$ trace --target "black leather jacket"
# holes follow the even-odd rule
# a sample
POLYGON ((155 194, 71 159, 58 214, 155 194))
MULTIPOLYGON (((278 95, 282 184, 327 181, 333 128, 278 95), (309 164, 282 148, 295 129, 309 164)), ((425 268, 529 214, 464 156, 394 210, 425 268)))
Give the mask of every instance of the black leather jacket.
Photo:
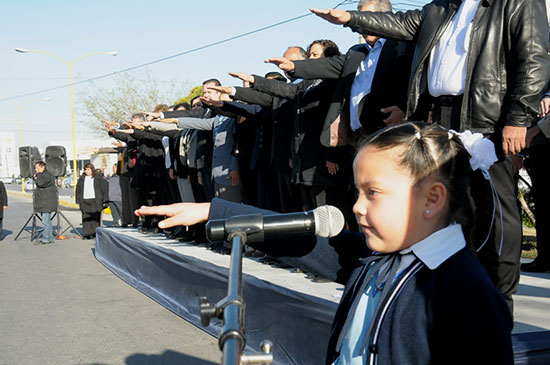
MULTIPOLYGON (((508 126, 528 127, 539 109, 540 95, 550 77, 550 61, 546 49, 548 38, 548 26, 544 0, 481 0, 473 22, 468 56, 464 97, 461 113, 461 130, 469 130, 489 134, 508 126)), ((356 32, 415 42, 416 46, 409 86, 407 116, 411 115, 419 108, 420 96, 427 94, 427 72, 430 53, 460 6, 461 0, 436 0, 421 9, 395 13, 351 12, 351 19, 347 26, 356 32)))

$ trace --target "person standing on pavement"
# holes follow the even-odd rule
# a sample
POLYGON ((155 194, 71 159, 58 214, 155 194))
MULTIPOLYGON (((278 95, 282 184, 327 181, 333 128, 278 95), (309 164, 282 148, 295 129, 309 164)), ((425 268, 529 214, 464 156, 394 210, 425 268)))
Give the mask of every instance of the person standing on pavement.
POLYGON ((82 215, 83 239, 91 239, 95 238, 95 232, 100 223, 104 203, 109 200, 109 186, 107 182, 103 177, 100 170, 96 170, 93 164, 89 163, 84 166, 84 172, 79 179, 76 188, 76 202, 79 204, 82 215))
POLYGON ((46 170, 46 163, 42 161, 35 162, 35 170, 36 172, 33 177, 36 187, 33 193, 33 203, 34 213, 40 213, 42 222, 44 226, 37 243, 44 244, 54 243, 53 229, 51 220, 53 212, 56 212, 58 207, 58 191, 53 174, 46 170))
POLYGON ((109 194, 109 205, 111 212, 113 220, 112 227, 120 227, 121 225, 122 200, 122 196, 119 177, 118 173, 117 164, 112 165, 112 175, 107 178, 109 194))
POLYGON ((3 238, 3 220, 4 210, 6 210, 8 206, 8 199, 6 191, 4 184, 0 180, 0 240, 4 239, 3 238))

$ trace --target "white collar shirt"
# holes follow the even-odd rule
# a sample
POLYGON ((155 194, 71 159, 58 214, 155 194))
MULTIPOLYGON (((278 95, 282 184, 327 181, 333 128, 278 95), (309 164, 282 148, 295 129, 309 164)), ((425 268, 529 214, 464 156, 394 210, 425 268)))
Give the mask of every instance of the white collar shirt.
POLYGON ((442 36, 432 51, 430 55, 428 74, 428 85, 429 91, 432 96, 437 97, 444 95, 460 95, 464 93, 466 74, 467 61, 474 17, 481 0, 463 0, 461 5, 455 16, 445 30, 442 36))

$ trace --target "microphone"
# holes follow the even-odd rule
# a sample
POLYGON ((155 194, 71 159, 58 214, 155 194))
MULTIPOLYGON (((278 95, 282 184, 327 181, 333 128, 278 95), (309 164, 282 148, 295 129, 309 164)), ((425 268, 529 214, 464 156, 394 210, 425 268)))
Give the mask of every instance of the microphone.
POLYGON ((326 238, 333 237, 340 233, 343 228, 345 221, 344 217, 340 210, 333 206, 326 205, 307 212, 270 215, 257 214, 236 216, 225 219, 213 220, 208 221, 206 225, 206 236, 209 241, 219 241, 226 240, 230 233, 239 230, 246 234, 248 242, 262 242, 266 238, 277 238, 295 235, 305 235, 312 234, 326 238))

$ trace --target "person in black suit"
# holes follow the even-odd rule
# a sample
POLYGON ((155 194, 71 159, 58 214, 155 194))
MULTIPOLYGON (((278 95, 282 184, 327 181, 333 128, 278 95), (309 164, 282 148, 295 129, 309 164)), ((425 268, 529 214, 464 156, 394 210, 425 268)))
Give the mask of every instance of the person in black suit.
MULTIPOLYGON (((249 88, 241 87, 212 87, 217 91, 228 94, 234 99, 261 106, 272 110, 265 115, 266 119, 263 130, 264 148, 268 154, 267 161, 262 161, 263 165, 272 171, 270 179, 275 182, 274 187, 276 191, 275 196, 279 199, 273 199, 276 204, 270 208, 279 212, 287 212, 301 210, 301 205, 299 199, 299 193, 295 185, 291 183, 291 161, 290 146, 293 132, 292 123, 296 116, 296 100, 272 95, 249 88)), ((293 46, 287 49, 284 54, 285 59, 302 60, 307 57, 307 53, 301 47, 293 46)), ((300 80, 294 77, 290 79, 298 90, 304 90, 313 82, 309 80, 300 80)))
POLYGON ((0 240, 4 239, 3 238, 3 220, 4 210, 6 210, 8 206, 8 199, 6 191, 4 184, 0 180, 0 240))
MULTIPOLYGON (((244 181, 243 185, 250 200, 249 204, 263 208, 276 211, 280 211, 280 204, 276 174, 274 170, 271 166, 272 157, 271 156, 272 150, 271 146, 273 129, 271 124, 272 120, 273 108, 256 104, 250 104, 237 101, 224 101, 216 104, 222 114, 240 118, 241 125, 245 125, 245 128, 254 127, 254 136, 247 135, 243 135, 241 130, 236 130, 237 148, 242 149, 244 138, 254 138, 244 144, 253 142, 253 145, 249 146, 250 154, 241 159, 239 154, 239 163, 247 163, 247 165, 241 167, 243 171, 248 171, 256 177, 254 182, 246 186, 244 181), (255 191, 256 197, 251 196, 255 191), (246 119, 243 123, 242 118, 246 119)), ((277 72, 272 72, 265 75, 266 79, 276 79, 286 83, 286 78, 277 72)), ((203 97, 202 99, 206 105, 214 104, 209 100, 207 100, 203 97)))
MULTIPOLYGON (((312 210, 322 205, 329 204, 337 207, 346 215, 346 220, 350 226, 355 227, 355 221, 351 208, 352 197, 350 186, 352 182, 351 161, 353 157, 353 151, 347 147, 327 148, 320 143, 320 136, 323 124, 318 122, 325 118, 337 80, 325 79, 310 80, 297 84, 282 82, 278 80, 272 80, 256 75, 250 75, 242 73, 231 73, 229 74, 251 84, 253 90, 294 101, 295 111, 295 117, 289 121, 292 129, 292 137, 290 143, 290 148, 292 163, 291 182, 299 187, 300 199, 304 211, 312 210), (329 162, 339 155, 336 161, 340 167, 336 171, 330 170, 329 162)), ((340 55, 337 46, 331 40, 315 40, 309 47, 309 59, 336 56, 340 55)))
MULTIPOLYGON (((265 61, 273 63, 292 76, 306 80, 319 79, 338 79, 329 107, 321 136, 322 143, 326 146, 338 146, 355 143, 358 139, 386 126, 402 122, 405 115, 407 89, 414 46, 406 43, 389 40, 366 34, 362 34, 367 44, 358 44, 349 49, 345 55, 298 61, 294 61, 284 58, 271 58, 265 61)), ((359 11, 392 11, 390 0, 360 2, 359 11)))
POLYGON ((132 181, 135 177, 135 165, 137 153, 137 140, 129 134, 115 130, 113 125, 106 123, 105 125, 109 135, 110 136, 120 141, 118 144, 118 149, 119 153, 117 170, 120 177, 121 200, 122 198, 121 226, 125 227, 129 226, 138 227, 139 219, 132 213, 139 207, 136 191, 132 185, 132 181))
MULTIPOLYGON (((212 131, 208 130, 197 130, 197 142, 196 157, 197 169, 200 176, 200 183, 204 190, 204 197, 205 201, 209 201, 214 197, 215 193, 214 184, 212 180, 212 161, 214 145, 212 131)), ((190 110, 184 110, 170 111, 159 113, 147 113, 147 120, 165 119, 186 117, 206 119, 211 118, 218 114, 218 111, 211 108, 206 108, 193 108, 190 110)), ((209 89, 209 86, 219 86, 222 84, 216 79, 208 79, 202 83, 203 95, 207 96, 215 91, 209 89)))

